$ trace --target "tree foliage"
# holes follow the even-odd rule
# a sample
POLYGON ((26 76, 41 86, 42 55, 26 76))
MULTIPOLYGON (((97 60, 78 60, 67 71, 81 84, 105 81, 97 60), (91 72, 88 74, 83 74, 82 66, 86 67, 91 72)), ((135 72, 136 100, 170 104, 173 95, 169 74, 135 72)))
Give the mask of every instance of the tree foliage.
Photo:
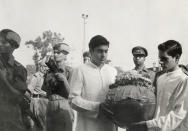
POLYGON ((41 36, 39 36, 34 40, 30 40, 25 42, 25 45, 29 47, 32 47, 33 48, 35 52, 33 56, 33 59, 35 64, 38 70, 38 62, 39 60, 44 58, 47 54, 47 53, 52 51, 52 47, 59 42, 65 41, 64 40, 64 39, 61 35, 60 33, 53 32, 49 30, 50 31, 44 31, 41 36))

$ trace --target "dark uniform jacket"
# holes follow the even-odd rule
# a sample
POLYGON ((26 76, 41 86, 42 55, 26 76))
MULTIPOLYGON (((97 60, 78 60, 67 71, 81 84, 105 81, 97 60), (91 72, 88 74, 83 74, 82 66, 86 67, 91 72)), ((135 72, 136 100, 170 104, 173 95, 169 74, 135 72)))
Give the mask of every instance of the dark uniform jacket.
MULTIPOLYGON (((16 96, 8 89, 7 88, 3 81, 1 81, 0 88, 0 131, 21 131, 23 130, 23 126, 21 116, 21 104, 19 100, 18 102, 18 96, 16 96)), ((0 58, 0 69, 2 73, 5 78, 13 88, 20 92, 20 94, 24 94, 27 88, 26 81, 27 77, 27 73, 26 70, 19 62, 15 61, 13 56, 12 55, 8 61, 8 62, 3 59, 1 55, 0 58)))
MULTIPOLYGON (((11 86, 22 94, 24 94, 27 88, 26 80, 27 78, 27 72, 25 68, 18 62, 16 60, 15 61, 13 56, 12 55, 8 62, 5 62, 3 58, 0 55, 0 69, 3 73, 5 77, 11 85, 11 86)), ((10 91, 6 89, 5 85, 1 84, 0 83, 0 88, 1 92, 0 95, 3 99, 4 96, 4 98, 8 97, 7 100, 12 98, 13 96, 10 91)), ((3 83, 2 81, 1 83, 3 83)), ((16 104, 15 102, 14 104, 16 104)))
MULTIPOLYGON (((64 82, 60 81, 57 80, 55 76, 55 73, 57 73, 50 70, 47 70, 49 71, 45 74, 44 78, 44 82, 42 88, 42 90, 46 91, 47 93, 48 98, 49 96, 55 94, 60 95, 60 96, 65 98, 68 99, 68 95, 70 94, 67 94, 65 87, 64 82)), ((65 69, 61 70, 61 68, 58 72, 58 73, 62 73, 66 76, 67 80, 69 80, 71 73, 71 68, 67 66, 66 65, 65 69)))

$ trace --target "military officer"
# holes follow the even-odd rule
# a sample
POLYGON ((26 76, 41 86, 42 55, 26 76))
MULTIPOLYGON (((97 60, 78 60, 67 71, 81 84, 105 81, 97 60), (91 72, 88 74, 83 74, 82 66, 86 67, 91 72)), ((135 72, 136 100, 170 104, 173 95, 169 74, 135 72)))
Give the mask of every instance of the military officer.
POLYGON ((44 82, 42 88, 43 90, 47 92, 48 101, 47 112, 46 120, 47 124, 47 131, 72 131, 72 127, 74 118, 73 115, 73 111, 70 106, 68 100, 69 93, 70 89, 69 83, 69 79, 71 75, 71 68, 66 65, 67 56, 70 52, 70 48, 68 44, 60 42, 53 47, 53 51, 54 53, 46 64, 49 68, 49 69, 44 77, 44 82))
POLYGON ((141 46, 137 46, 133 48, 132 49, 133 59, 135 66, 134 70, 135 70, 140 74, 145 77, 150 78, 152 81, 153 83, 155 76, 155 72, 146 68, 145 65, 145 63, 144 63, 146 59, 147 55, 148 57, 148 53, 146 49, 147 48, 145 48, 141 46))
POLYGON ((25 68, 18 62, 14 59, 13 54, 14 50, 18 48, 20 44, 21 39, 19 35, 15 32, 9 29, 4 29, 0 31, 0 131, 23 131, 25 130, 23 124, 21 110, 29 108, 29 106, 27 106, 27 101, 25 105, 25 101, 24 94, 26 91, 27 87, 26 82, 27 76, 27 72, 25 68))

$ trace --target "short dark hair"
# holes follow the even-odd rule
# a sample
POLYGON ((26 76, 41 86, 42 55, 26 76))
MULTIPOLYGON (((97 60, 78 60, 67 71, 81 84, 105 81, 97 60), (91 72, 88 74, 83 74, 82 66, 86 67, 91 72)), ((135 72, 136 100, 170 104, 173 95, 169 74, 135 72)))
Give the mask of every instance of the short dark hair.
POLYGON ((83 54, 83 57, 89 57, 90 59, 90 53, 87 51, 86 50, 83 54))
POLYGON ((177 55, 181 56, 182 52, 182 48, 181 44, 177 41, 173 40, 169 40, 165 42, 158 45, 158 50, 162 51, 163 52, 167 52, 168 55, 174 57, 178 56, 177 55))
POLYGON ((90 40, 89 45, 89 49, 92 50, 96 47, 103 45, 105 45, 109 46, 109 41, 104 37, 100 35, 97 35, 95 36, 90 40))

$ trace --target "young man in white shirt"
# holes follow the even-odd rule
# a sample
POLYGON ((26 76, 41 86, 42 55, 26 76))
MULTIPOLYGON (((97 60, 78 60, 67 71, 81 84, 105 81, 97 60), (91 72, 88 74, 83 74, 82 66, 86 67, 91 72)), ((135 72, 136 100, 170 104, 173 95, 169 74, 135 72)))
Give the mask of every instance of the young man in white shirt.
POLYGON ((116 129, 115 125, 102 114, 100 112, 100 104, 105 101, 106 95, 108 91, 109 87, 109 85, 113 83, 115 81, 115 77, 117 73, 117 71, 112 67, 106 64, 105 63, 107 59, 109 44, 108 40, 102 36, 98 35, 92 38, 89 43, 89 48, 91 56, 91 60, 89 62, 82 65, 77 68, 73 71, 72 77, 70 83, 70 93, 69 97, 72 108, 76 110, 78 113, 77 120, 76 131, 115 131, 116 129))
POLYGON ((151 120, 141 122, 133 124, 133 126, 128 130, 133 131, 135 130, 133 129, 140 127, 140 129, 142 128, 146 130, 163 131, 187 131, 188 129, 184 129, 185 125, 181 123, 183 122, 187 113, 188 99, 187 101, 188 87, 188 76, 180 69, 178 65, 180 57, 182 53, 182 48, 179 42, 178 42, 174 40, 168 40, 158 46, 160 63, 165 73, 160 76, 157 80, 157 101, 155 117, 151 120))

